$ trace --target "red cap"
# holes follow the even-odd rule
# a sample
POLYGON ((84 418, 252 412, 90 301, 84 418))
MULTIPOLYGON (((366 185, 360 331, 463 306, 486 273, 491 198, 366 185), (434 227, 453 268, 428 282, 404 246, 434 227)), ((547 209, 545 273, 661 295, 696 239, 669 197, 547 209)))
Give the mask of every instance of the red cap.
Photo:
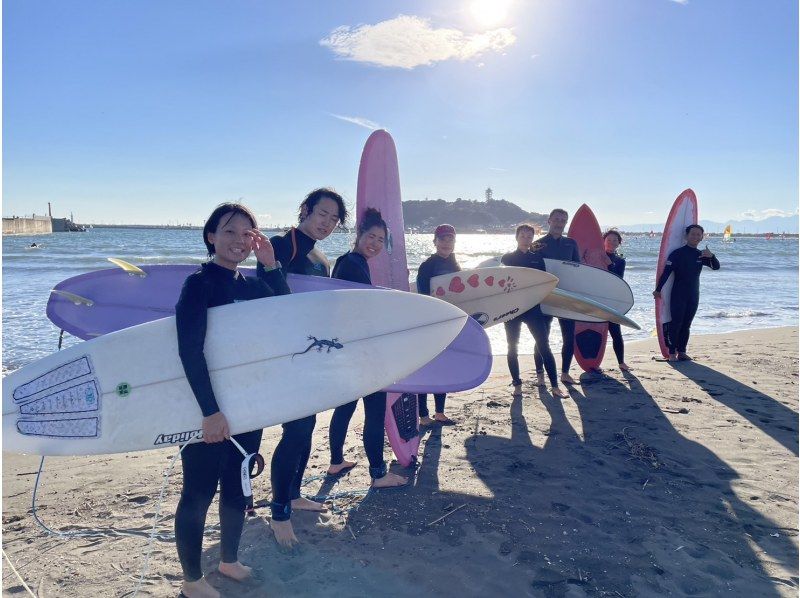
POLYGON ((456 235, 456 230, 452 225, 448 224, 440 224, 435 230, 434 237, 440 237, 446 235, 456 235))

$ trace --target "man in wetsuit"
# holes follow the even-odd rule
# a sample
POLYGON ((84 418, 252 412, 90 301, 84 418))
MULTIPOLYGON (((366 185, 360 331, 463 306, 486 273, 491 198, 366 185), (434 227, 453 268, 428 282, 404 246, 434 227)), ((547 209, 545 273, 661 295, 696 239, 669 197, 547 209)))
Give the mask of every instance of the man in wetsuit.
MULTIPOLYGON (((273 454, 271 465, 271 480, 273 492, 273 499, 271 504, 272 528, 278 543, 283 546, 290 547, 298 542, 290 520, 292 509, 315 511, 324 511, 324 505, 301 496, 300 490, 304 473, 309 459, 316 416, 313 415, 283 424, 283 434, 273 454)), ((346 221, 347 211, 343 198, 332 189, 323 188, 312 191, 300 204, 299 224, 284 234, 272 237, 270 241, 285 274, 293 273, 329 277, 330 267, 324 254, 315 248, 315 243, 328 237, 338 225, 346 221)))
MULTIPOLYGON (((548 234, 536 241, 543 246, 540 252, 542 258, 580 262, 580 254, 578 245, 576 241, 563 235, 568 219, 568 213, 563 209, 557 208, 551 211, 548 220, 549 229, 548 234)), ((576 384, 575 380, 568 374, 574 354, 574 340, 575 320, 558 318, 562 336, 562 356, 561 381, 566 384, 576 384)), ((544 377, 544 363, 540 353, 536 350, 534 355, 538 379, 544 377)), ((546 316, 547 334, 549 334, 552 316, 546 316)))
POLYGON ((704 265, 716 271, 721 267, 716 257, 707 247, 702 251, 696 248, 704 235, 704 230, 700 225, 694 224, 686 228, 687 244, 669 254, 663 273, 653 294, 654 298, 660 298, 662 289, 671 274, 675 274, 670 299, 671 322, 664 324, 667 329, 666 340, 668 345, 670 361, 687 361, 692 359, 686 354, 691 325, 699 304, 699 277, 704 265))

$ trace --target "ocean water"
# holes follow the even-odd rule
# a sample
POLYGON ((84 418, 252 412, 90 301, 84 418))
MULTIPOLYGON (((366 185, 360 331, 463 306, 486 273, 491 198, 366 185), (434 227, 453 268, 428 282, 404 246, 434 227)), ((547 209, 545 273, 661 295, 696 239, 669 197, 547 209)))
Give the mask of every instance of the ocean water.
MULTIPOLYGON (((2 286, 3 313, 2 318, 3 372, 12 371, 56 350, 60 331, 46 318, 45 309, 51 288, 64 279, 94 270, 113 267, 106 258, 117 257, 138 265, 202 263, 206 255, 200 230, 124 229, 93 229, 85 233, 57 233, 52 235, 3 237, 2 286), (30 249, 29 244, 34 241, 43 245, 42 249, 30 249)), ((723 266, 717 273, 705 268, 701 276, 701 304, 692 329, 694 335, 798 324, 798 240, 794 239, 739 238, 732 244, 714 238, 709 244, 723 266)), ((628 315, 642 326, 642 331, 622 328, 626 340, 649 338, 654 330, 654 303, 652 297, 660 238, 626 237, 621 249, 627 260, 625 279, 632 288, 636 303, 628 315)), ((457 237, 456 254, 462 268, 469 268, 488 258, 513 250, 515 246, 513 235, 462 234, 457 237)), ((433 252, 432 235, 411 234, 406 236, 407 252, 412 281, 420 263, 433 252)), ((352 245, 353 235, 335 234, 318 245, 332 261, 352 245)), ((488 330, 495 355, 507 353, 503 326, 496 326, 488 330)), ((524 333, 519 352, 533 353, 533 341, 524 333)), ((558 325, 553 326, 552 345, 556 352, 560 344, 558 325)), ((83 341, 64 334, 64 347, 83 341)), ((252 256, 244 265, 255 265, 252 256)))

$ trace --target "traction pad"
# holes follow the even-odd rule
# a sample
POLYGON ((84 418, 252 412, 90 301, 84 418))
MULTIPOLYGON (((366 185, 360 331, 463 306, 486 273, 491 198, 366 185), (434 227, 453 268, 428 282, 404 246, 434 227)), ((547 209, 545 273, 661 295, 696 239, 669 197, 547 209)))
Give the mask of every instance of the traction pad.
POLYGON ((407 442, 419 435, 417 411, 417 395, 410 393, 403 393, 392 405, 391 409, 395 419, 399 435, 403 441, 407 442))
POLYGON ((16 425, 19 432, 24 435, 67 438, 83 438, 100 436, 100 389, 89 356, 83 356, 79 358, 57 367, 14 389, 12 396, 19 409, 20 416, 16 425))

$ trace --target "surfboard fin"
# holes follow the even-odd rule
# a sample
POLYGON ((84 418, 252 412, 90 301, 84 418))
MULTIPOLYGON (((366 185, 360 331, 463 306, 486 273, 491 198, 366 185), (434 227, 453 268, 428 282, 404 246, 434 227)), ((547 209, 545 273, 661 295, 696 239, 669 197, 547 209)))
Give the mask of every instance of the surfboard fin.
POLYGON ((59 295, 64 297, 76 305, 84 305, 90 307, 94 305, 94 301, 76 294, 69 292, 55 289, 51 289, 51 293, 59 295))
POLYGON ((128 262, 118 258, 106 258, 111 262, 130 274, 142 277, 146 277, 147 273, 140 268, 128 262))

